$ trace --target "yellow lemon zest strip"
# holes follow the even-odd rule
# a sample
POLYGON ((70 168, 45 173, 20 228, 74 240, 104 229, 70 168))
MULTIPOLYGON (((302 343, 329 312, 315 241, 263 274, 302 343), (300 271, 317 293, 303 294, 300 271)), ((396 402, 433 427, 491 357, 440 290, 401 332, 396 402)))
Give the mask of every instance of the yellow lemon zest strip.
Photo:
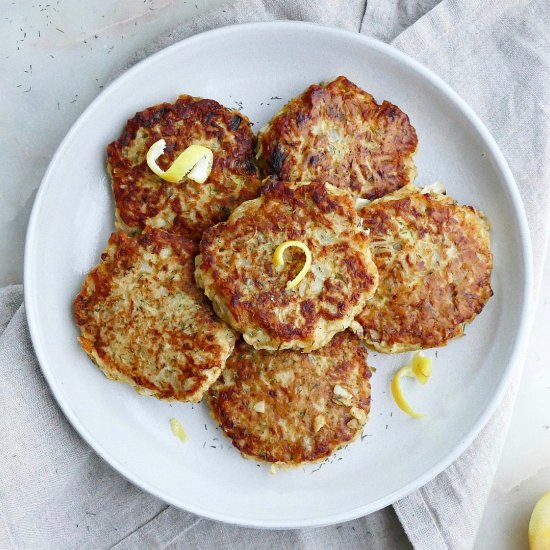
POLYGON ((160 139, 151 146, 148 151, 146 156, 146 160, 149 167, 156 175, 165 180, 174 183, 180 182, 185 177, 186 177, 198 183, 204 183, 210 174, 213 163, 213 153, 209 148, 199 145, 192 145, 186 148, 176 159, 172 164, 169 169, 165 171, 160 168, 156 162, 159 157, 163 154, 167 143, 164 139, 160 139))
POLYGON ((170 421, 171 428, 173 435, 179 438, 182 442, 186 442, 189 438, 185 431, 183 426, 180 421, 174 418, 173 417, 170 421))
POLYGON ((402 391, 400 383, 403 376, 412 377, 416 378, 421 384, 425 384, 428 380, 432 372, 432 359, 421 355, 417 352, 408 364, 399 369, 394 376, 391 383, 391 393, 393 398, 400 409, 414 418, 421 418, 425 414, 416 412, 411 406, 405 398, 402 391))
POLYGON ((424 385, 428 380, 432 373, 432 359, 428 357, 422 355, 418 352, 416 352, 413 357, 410 363, 413 372, 416 377, 420 383, 424 385))
POLYGON ((534 508, 529 522, 528 533, 529 546, 531 550, 542 550, 550 548, 550 491, 547 492, 539 499, 534 508))
POLYGON ((273 262, 275 266, 280 267, 284 266, 284 253, 287 248, 292 247, 298 248, 303 251, 306 257, 304 264, 302 268, 295 278, 287 283, 286 288, 290 290, 298 285, 310 269, 312 262, 312 256, 308 246, 299 241, 290 240, 279 245, 276 249, 273 255, 273 262))

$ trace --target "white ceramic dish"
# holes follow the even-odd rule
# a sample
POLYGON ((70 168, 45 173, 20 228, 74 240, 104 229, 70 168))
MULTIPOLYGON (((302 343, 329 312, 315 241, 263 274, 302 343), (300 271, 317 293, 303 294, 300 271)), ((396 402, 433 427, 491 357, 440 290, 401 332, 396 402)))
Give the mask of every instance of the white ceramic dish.
POLYGON ((352 33, 303 23, 280 22, 229 27, 202 34, 163 50, 124 73, 93 102, 68 133, 52 161, 37 195, 28 230, 25 260, 25 302, 33 343, 45 376, 61 408, 78 432, 103 458, 135 484, 170 503, 209 518, 254 527, 295 528, 341 522, 372 512, 401 498, 437 475, 466 448, 493 412, 514 370, 525 338, 531 280, 531 260, 526 220, 514 180, 492 137, 468 106, 444 83, 419 64, 385 44, 352 33), (467 336, 428 354, 435 358, 433 377, 425 388, 413 383, 406 388, 409 399, 428 415, 421 422, 403 415, 390 400, 388 386, 391 372, 407 358, 370 354, 370 363, 378 369, 373 379, 372 414, 361 439, 336 455, 329 463, 270 475, 267 468, 241 458, 213 424, 202 405, 170 404, 137 395, 127 386, 108 381, 90 361, 76 342, 77 330, 72 317, 72 302, 88 270, 96 263, 113 227, 113 206, 105 165, 105 145, 117 137, 128 117, 146 107, 184 93, 214 98, 228 106, 240 105, 258 129, 288 100, 311 83, 344 74, 380 99, 388 99, 408 113, 419 134, 418 184, 442 180, 453 197, 484 210, 492 223, 492 243, 495 259, 493 283, 495 294, 481 315, 467 329, 467 336), (170 433, 169 418, 179 418, 191 439, 184 445, 170 433))

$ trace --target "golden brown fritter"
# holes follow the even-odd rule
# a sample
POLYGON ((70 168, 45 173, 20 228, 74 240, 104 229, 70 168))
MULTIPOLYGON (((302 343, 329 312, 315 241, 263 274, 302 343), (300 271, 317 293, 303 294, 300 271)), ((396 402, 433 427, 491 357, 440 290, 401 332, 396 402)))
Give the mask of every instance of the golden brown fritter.
POLYGON ((392 353, 442 346, 450 339, 462 335, 466 324, 472 321, 492 295, 490 280, 492 268, 488 221, 482 213, 469 206, 461 206, 452 198, 441 194, 425 192, 411 185, 372 203, 358 211, 370 232, 372 257, 378 268, 380 279, 376 293, 356 320, 362 327, 366 344, 381 352, 392 353))
POLYGON ((221 376, 206 395, 211 414, 238 450, 246 456, 257 460, 294 466, 304 463, 322 460, 339 448, 354 440, 362 431, 370 410, 370 370, 367 364, 367 350, 357 337, 346 331, 335 336, 329 345, 307 355, 296 351, 269 352, 256 350, 239 340, 221 376))
POLYGON ((309 351, 327 344, 335 333, 345 330, 364 307, 377 285, 377 271, 370 257, 368 237, 355 210, 354 201, 349 192, 318 182, 307 184, 272 181, 264 186, 261 196, 238 207, 227 221, 206 231, 201 242, 195 275, 198 284, 212 301, 219 316, 243 334, 246 342, 258 349, 301 349, 309 351), (297 287, 289 290, 285 287, 300 271, 305 261, 303 252, 295 248, 288 248, 284 255, 286 262, 281 271, 273 265, 273 255, 279 245, 291 239, 306 244, 312 255, 311 269, 297 287))
POLYGON ((155 229, 146 229, 139 237, 130 237, 123 232, 113 233, 98 265, 88 275, 74 303, 75 318, 81 332, 79 341, 86 352, 108 378, 133 385, 137 392, 163 399, 198 402, 204 393, 217 378, 234 346, 235 336, 231 329, 216 317, 209 302, 195 286, 193 277, 194 261, 198 246, 190 240, 155 229))
POLYGON ((134 235, 146 226, 160 228, 198 241, 206 228, 226 219, 234 208, 242 202, 259 195, 260 183, 253 161, 255 140, 248 118, 237 111, 228 109, 213 100, 181 95, 174 104, 163 103, 141 111, 128 121, 121 137, 107 147, 108 170, 111 176, 116 208, 117 228, 134 235), (182 151, 193 144, 206 146, 213 151, 213 165, 211 173, 205 183, 197 183, 187 178, 176 184, 165 181, 151 171, 146 162, 146 155, 152 143, 164 138, 167 145, 164 153, 158 160, 159 166, 166 171, 182 151))
POLYGON ((312 84, 301 96, 291 99, 259 134, 257 156, 265 172, 287 181, 325 181, 339 187, 349 189, 355 196, 370 199, 380 197, 412 182, 417 172, 412 157, 416 151, 418 142, 416 132, 407 115, 394 105, 385 101, 379 106, 372 96, 341 75, 330 83, 323 85, 312 84))

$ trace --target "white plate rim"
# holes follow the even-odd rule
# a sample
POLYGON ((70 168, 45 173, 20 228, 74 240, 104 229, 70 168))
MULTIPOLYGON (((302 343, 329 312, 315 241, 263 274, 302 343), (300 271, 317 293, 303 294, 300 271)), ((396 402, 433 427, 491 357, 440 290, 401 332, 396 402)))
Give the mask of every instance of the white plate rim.
POLYGON ((141 61, 120 75, 103 90, 88 106, 71 127, 54 154, 43 177, 34 202, 26 233, 24 261, 24 301, 30 336, 42 372, 57 403, 73 427, 101 458, 135 485, 165 502, 208 519, 254 528, 289 529, 326 526, 352 520, 383 508, 407 496, 433 479, 453 462, 465 451, 487 423, 501 401, 512 377, 521 366, 520 362, 526 346, 532 318, 533 274, 533 259, 529 229, 522 200, 514 178, 502 153, 489 131, 470 106, 443 80, 419 62, 393 47, 376 39, 354 32, 313 23, 297 21, 275 21, 232 25, 214 29, 190 37, 165 48, 141 61), (34 236, 39 229, 38 220, 42 199, 46 195, 50 178, 72 137, 92 113, 94 106, 115 88, 121 85, 135 73, 173 51, 191 43, 206 41, 214 37, 254 30, 290 29, 322 31, 332 35, 360 41, 375 50, 382 52, 413 69, 451 100, 457 108, 479 133, 488 147, 510 195, 517 218, 521 242, 526 260, 522 267, 525 283, 517 337, 506 369, 491 399, 466 437, 446 456, 425 473, 403 487, 369 504, 338 513, 303 520, 299 518, 293 521, 252 520, 229 513, 220 514, 189 503, 185 504, 167 496, 136 474, 130 471, 95 440, 92 435, 71 410, 54 378, 47 361, 45 349, 38 344, 38 326, 40 322, 35 297, 31 293, 33 277, 33 258, 30 253, 34 236))

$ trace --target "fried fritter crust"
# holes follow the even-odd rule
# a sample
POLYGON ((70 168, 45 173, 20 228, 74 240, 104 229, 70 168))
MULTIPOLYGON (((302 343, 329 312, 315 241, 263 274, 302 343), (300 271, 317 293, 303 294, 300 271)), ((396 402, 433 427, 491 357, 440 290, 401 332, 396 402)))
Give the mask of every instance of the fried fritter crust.
POLYGON ((357 337, 347 331, 335 336, 329 345, 309 354, 292 351, 272 352, 256 350, 239 339, 225 370, 206 396, 211 414, 239 451, 245 456, 256 460, 293 466, 323 460, 339 448, 353 441, 362 431, 370 410, 370 369, 367 364, 367 350, 357 337))
POLYGON ((244 203, 234 211, 229 220, 206 231, 201 242, 195 275, 198 284, 213 302, 215 311, 234 328, 243 333, 246 342, 258 349, 301 349, 311 351, 328 343, 334 334, 347 328, 375 291, 378 278, 368 247, 369 240, 354 207, 354 201, 349 192, 318 182, 308 184, 271 181, 265 185, 260 198, 244 203), (280 270, 273 265, 273 255, 277 246, 289 240, 297 240, 307 245, 313 257, 311 268, 299 285, 289 291, 286 287, 304 265, 304 253, 294 248, 286 249, 284 269, 280 270))
POLYGON ((348 189, 357 197, 372 199, 383 196, 413 181, 417 172, 412 157, 416 151, 418 142, 416 132, 407 115, 394 105, 385 101, 379 106, 372 96, 341 75, 326 85, 313 84, 300 96, 291 100, 282 109, 259 134, 257 156, 264 171, 282 180, 295 181, 326 181, 336 186, 348 189))
POLYGON ((159 228, 199 241, 206 228, 226 219, 234 208, 242 202, 259 195, 260 181, 253 161, 255 141, 248 118, 237 111, 228 109, 213 100, 181 95, 174 104, 163 103, 141 111, 128 121, 120 138, 107 147, 108 170, 111 176, 116 209, 117 228, 134 235, 147 226, 159 228), (206 146, 213 151, 213 167, 208 179, 202 184, 186 179, 176 184, 165 181, 151 171, 146 162, 146 154, 152 144, 161 139, 166 139, 165 153, 156 161, 165 171, 183 150, 193 144, 206 146))
POLYGON ((380 352, 393 353, 442 346, 450 340, 463 334, 465 325, 473 320, 493 294, 490 283, 492 267, 492 254, 490 248, 489 224, 484 214, 470 206, 461 206, 451 197, 434 193, 423 193, 416 187, 411 185, 372 203, 359 211, 366 228, 370 229, 372 257, 378 268, 380 279, 377 291, 356 320, 362 327, 366 344, 380 352))
POLYGON ((89 273, 74 303, 74 314, 81 333, 78 340, 86 352, 108 378, 130 384, 140 393, 154 396, 161 399, 198 402, 204 393, 217 378, 234 346, 235 336, 231 329, 216 317, 209 302, 196 287, 193 279, 194 259, 198 246, 190 240, 155 229, 147 229, 138 237, 130 237, 123 232, 113 233, 103 254, 101 263, 89 273))

